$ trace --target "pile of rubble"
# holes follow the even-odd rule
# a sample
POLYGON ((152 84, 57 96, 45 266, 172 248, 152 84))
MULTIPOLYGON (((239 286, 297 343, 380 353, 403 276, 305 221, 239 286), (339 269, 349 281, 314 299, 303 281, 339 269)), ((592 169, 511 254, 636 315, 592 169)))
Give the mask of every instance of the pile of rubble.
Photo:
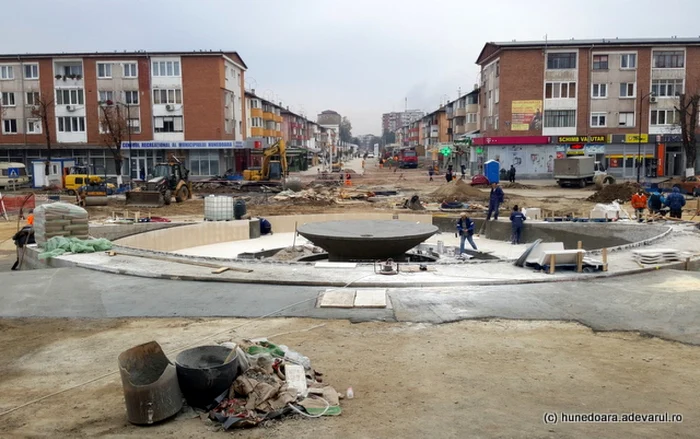
POLYGON ((292 190, 285 190, 272 197, 273 200, 278 201, 298 200, 315 201, 321 201, 331 203, 336 199, 335 191, 327 189, 317 190, 311 188, 296 192, 292 190))
POLYGON ((489 196, 488 192, 484 192, 459 179, 445 184, 430 194, 435 199, 441 202, 445 201, 450 202, 459 201, 482 200, 488 200, 489 196))
POLYGON ((605 186, 600 190, 591 195, 587 200, 598 203, 611 203, 614 201, 626 202, 631 200, 632 196, 642 188, 638 183, 632 182, 626 182, 619 184, 613 184, 605 186))

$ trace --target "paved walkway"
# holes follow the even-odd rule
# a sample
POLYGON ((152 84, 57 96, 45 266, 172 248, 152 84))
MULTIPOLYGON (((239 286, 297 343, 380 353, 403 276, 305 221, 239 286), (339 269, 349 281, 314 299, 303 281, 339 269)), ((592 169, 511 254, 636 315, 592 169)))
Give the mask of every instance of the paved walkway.
POLYGON ((355 321, 377 320, 438 323, 469 319, 494 318, 577 321, 598 331, 634 331, 691 344, 700 344, 700 272, 665 270, 613 279, 559 283, 500 286, 474 286, 431 288, 388 289, 392 309, 316 309, 316 299, 323 288, 161 280, 101 273, 79 268, 62 268, 0 274, 0 283, 3 287, 0 297, 0 317, 60 317, 79 318, 132 317, 201 317, 205 316, 260 317, 274 313, 279 316, 325 318, 345 318, 355 321))

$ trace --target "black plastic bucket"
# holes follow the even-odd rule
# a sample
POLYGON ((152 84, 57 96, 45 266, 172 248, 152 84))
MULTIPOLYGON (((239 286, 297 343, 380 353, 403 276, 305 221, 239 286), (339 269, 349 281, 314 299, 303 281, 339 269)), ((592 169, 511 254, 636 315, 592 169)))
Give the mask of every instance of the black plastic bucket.
POLYGON ((185 350, 176 356, 176 366, 179 385, 183 395, 191 407, 206 408, 220 395, 229 388, 238 375, 239 367, 239 360, 235 355, 228 363, 224 364, 225 359, 231 353, 231 349, 223 346, 202 346, 185 350))

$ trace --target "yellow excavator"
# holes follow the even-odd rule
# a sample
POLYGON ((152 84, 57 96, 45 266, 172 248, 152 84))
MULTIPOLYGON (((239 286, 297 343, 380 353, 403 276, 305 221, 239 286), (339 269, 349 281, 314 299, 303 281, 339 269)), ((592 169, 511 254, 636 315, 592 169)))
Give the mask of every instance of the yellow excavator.
POLYGON ((263 151, 263 159, 261 169, 248 169, 243 171, 243 176, 246 181, 268 181, 272 179, 281 179, 287 175, 288 169, 286 154, 286 148, 284 140, 280 139, 269 148, 263 151), (279 169, 278 175, 272 175, 278 173, 270 171, 273 167, 279 169), (271 160, 275 156, 279 156, 279 160, 271 160))

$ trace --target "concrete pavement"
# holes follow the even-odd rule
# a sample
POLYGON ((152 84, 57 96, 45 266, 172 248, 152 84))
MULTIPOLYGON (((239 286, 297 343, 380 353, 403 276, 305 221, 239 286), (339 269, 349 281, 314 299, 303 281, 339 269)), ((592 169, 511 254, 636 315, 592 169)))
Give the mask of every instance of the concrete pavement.
POLYGON ((60 268, 0 274, 0 317, 60 317, 83 318, 128 317, 201 317, 205 316, 260 317, 274 313, 278 316, 324 318, 343 318, 359 321, 377 320, 440 323, 468 319, 493 318, 577 321, 597 331, 635 331, 671 340, 700 345, 700 272, 665 270, 617 278, 562 283, 426 288, 391 288, 388 293, 393 309, 320 309, 315 307, 317 296, 324 289, 313 287, 238 284, 214 282, 179 281, 121 276, 78 268, 60 268))

